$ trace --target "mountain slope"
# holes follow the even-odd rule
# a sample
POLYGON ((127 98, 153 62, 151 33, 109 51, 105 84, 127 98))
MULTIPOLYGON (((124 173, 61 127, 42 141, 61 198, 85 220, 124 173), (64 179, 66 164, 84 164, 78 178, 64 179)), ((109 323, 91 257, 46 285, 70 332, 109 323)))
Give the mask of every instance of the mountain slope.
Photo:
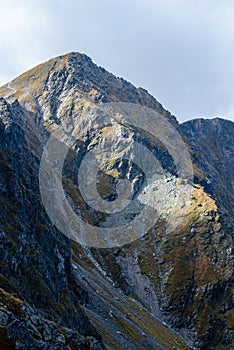
POLYGON ((230 225, 231 225, 233 231, 232 220, 234 213, 234 185, 233 181, 234 177, 234 165, 233 161, 234 147, 233 134, 234 136, 234 123, 228 120, 217 118, 211 120, 199 119, 193 120, 182 124, 180 127, 181 132, 186 136, 191 147, 198 156, 195 160, 198 164, 199 167, 203 172, 206 178, 201 182, 208 192, 212 193, 219 203, 220 210, 222 207, 223 214, 228 216, 230 225))
MULTIPOLYGON (((86 55, 73 53, 51 60, 25 73, 0 89, 0 143, 1 213, 0 217, 1 239, 1 287, 34 307, 40 318, 53 320, 62 335, 68 329, 79 333, 77 343, 66 334, 66 343, 57 347, 79 349, 80 338, 88 348, 129 349, 213 349, 224 349, 234 347, 233 292, 233 245, 231 233, 232 194, 228 190, 233 180, 232 160, 233 156, 233 123, 224 121, 208 121, 200 122, 189 122, 180 126, 174 117, 143 89, 139 89, 96 66, 86 55), (166 127, 179 130, 186 141, 186 146, 192 158, 197 185, 179 176, 169 151, 156 135, 155 139, 141 127, 135 127, 117 119, 107 125, 91 125, 82 139, 73 144, 64 162, 62 180, 67 199, 74 212, 97 227, 111 220, 111 216, 96 211, 85 204, 78 187, 77 176, 82 160, 89 149, 99 147, 103 151, 114 134, 115 143, 111 148, 114 160, 99 169, 96 187, 104 201, 111 202, 116 198, 116 186, 120 180, 128 177, 136 197, 144 179, 144 173, 133 163, 125 161, 125 155, 133 152, 132 145, 136 140, 147 148, 158 159, 165 174, 141 192, 142 202, 153 206, 159 200, 162 207, 161 214, 155 225, 144 235, 120 248, 93 248, 71 241, 52 224, 42 204, 39 185, 39 172, 41 156, 49 138, 64 122, 71 124, 80 120, 85 113, 98 107, 102 110, 111 102, 122 102, 151 108, 161 115, 166 127), (204 152, 204 139, 208 133, 212 142, 219 141, 204 152), (207 187, 206 177, 218 185, 207 187), (214 172, 221 163, 222 173, 214 172), (219 139, 217 133, 217 123, 221 125, 219 129, 219 139), (225 217, 223 207, 230 213, 225 217)), ((2 324, 2 330, 11 345, 15 340, 9 338, 10 323, 2 324)), ((154 114, 152 125, 158 121, 159 114, 154 114)), ((48 346, 55 346, 50 339, 48 346)), ((37 343, 38 348, 46 345, 37 343)))

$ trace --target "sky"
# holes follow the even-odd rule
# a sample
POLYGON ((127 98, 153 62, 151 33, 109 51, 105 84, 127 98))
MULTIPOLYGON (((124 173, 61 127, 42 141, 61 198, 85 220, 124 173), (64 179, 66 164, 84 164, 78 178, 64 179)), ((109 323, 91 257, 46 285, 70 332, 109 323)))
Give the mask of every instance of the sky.
POLYGON ((97 63, 118 76, 146 89, 173 114, 181 121, 200 117, 204 118, 221 117, 234 120, 234 0, 66 0, 0 0, 0 86, 34 66, 53 57, 73 51, 86 53, 97 63))

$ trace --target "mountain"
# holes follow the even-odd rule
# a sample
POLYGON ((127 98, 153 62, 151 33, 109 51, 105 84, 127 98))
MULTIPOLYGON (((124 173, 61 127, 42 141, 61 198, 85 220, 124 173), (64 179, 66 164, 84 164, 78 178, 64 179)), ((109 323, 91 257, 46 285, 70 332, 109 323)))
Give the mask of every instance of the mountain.
POLYGON ((138 88, 97 66, 85 54, 71 53, 41 64, 0 88, 0 242, 0 317, 1 349, 230 349, 234 347, 233 216, 233 149, 233 122, 221 119, 194 120, 181 124, 144 89, 138 88), (95 152, 99 165, 88 155, 95 152), (119 205, 120 210, 113 211, 114 204, 119 205), (152 225, 146 226, 148 220, 153 218, 152 225), (127 204, 127 209, 122 209, 122 203, 127 204))

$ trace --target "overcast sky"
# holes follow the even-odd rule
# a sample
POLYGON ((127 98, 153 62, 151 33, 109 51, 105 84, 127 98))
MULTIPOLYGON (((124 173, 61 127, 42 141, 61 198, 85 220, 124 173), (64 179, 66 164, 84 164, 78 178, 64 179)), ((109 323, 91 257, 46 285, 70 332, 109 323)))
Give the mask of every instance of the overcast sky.
POLYGON ((0 0, 0 86, 26 70, 52 57, 72 51, 85 52, 97 63, 113 73, 130 81, 135 85, 144 87, 152 94, 181 121, 197 117, 209 117, 220 116, 234 120, 234 0, 228 0, 41 0, 0 0))

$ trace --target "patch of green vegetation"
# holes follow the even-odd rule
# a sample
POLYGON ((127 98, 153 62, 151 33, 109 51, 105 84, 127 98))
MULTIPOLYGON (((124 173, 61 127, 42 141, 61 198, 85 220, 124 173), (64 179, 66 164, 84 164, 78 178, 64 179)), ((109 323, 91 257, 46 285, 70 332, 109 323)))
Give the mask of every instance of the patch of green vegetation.
POLYGON ((137 344, 139 349, 143 349, 138 342, 140 339, 141 338, 139 333, 131 323, 126 321, 125 319, 121 318, 119 318, 118 321, 123 329, 125 333, 127 336, 127 338, 134 339, 134 343, 137 344))
MULTIPOLYGON (((180 246, 172 250, 170 254, 170 261, 172 261, 173 267, 167 281, 166 288, 166 294, 174 299, 178 301, 182 298, 186 296, 187 297, 189 293, 189 290, 193 282, 193 264, 191 260, 191 251, 188 246, 180 246)), ((168 259, 168 253, 167 256, 168 259)))
POLYGON ((89 270, 92 269, 92 271, 97 268, 95 266, 91 266, 91 264, 90 260, 86 254, 84 252, 81 247, 77 242, 73 241, 71 241, 72 253, 72 257, 74 261, 75 262, 82 266, 83 266, 89 270))
MULTIPOLYGON (((137 326, 144 332, 147 337, 152 336, 161 344, 169 349, 175 348, 179 350, 186 350, 190 349, 185 343, 178 335, 174 333, 148 313, 145 309, 141 308, 141 309, 136 308, 137 306, 130 301, 131 306, 128 311, 130 311, 127 317, 132 322, 137 326)), ((139 339, 139 334, 138 337, 139 339)))
POLYGON ((202 272, 200 276, 197 276, 196 280, 197 286, 201 286, 204 285, 208 283, 217 284, 221 279, 221 278, 220 274, 216 271, 214 266, 211 264, 209 260, 207 260, 206 265, 205 264, 202 272))

